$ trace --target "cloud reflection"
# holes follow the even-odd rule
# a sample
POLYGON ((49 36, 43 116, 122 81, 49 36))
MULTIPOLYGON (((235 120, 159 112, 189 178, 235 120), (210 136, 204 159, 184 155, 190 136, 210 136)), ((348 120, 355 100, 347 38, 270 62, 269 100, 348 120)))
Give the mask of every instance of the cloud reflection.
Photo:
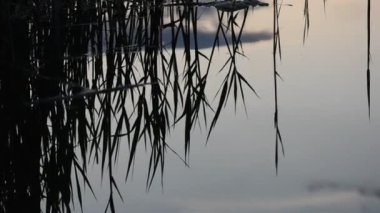
POLYGON ((237 200, 235 199, 228 199, 214 200, 209 198, 204 200, 198 199, 183 201, 185 200, 171 200, 170 203, 163 204, 163 207, 168 210, 167 205, 171 205, 175 206, 177 212, 196 213, 229 213, 233 212, 244 213, 250 213, 254 212, 265 213, 295 213, 299 212, 306 213, 319 213, 323 212, 340 213, 355 213, 360 212, 363 205, 371 206, 371 210, 373 207, 371 203, 366 203, 356 193, 350 192, 340 192, 338 193, 326 193, 304 196, 296 195, 298 196, 291 195, 282 198, 278 197, 274 198, 251 198, 237 200))
MULTIPOLYGON (((243 43, 251 43, 263 41, 267 41, 272 39, 272 32, 263 31, 261 32, 243 32, 241 39, 242 44, 243 43)), ((200 49, 211 48, 214 42, 216 36, 215 33, 217 32, 213 32, 202 30, 198 30, 197 33, 198 48, 200 49)), ((166 46, 171 45, 172 39, 171 33, 170 30, 164 30, 162 34, 163 45, 166 46)), ((183 39, 181 35, 179 35, 176 47, 178 48, 182 48, 184 47, 183 43, 183 39)), ((224 46, 227 44, 221 35, 219 41, 219 46, 224 46)), ((190 46, 193 50, 194 46, 194 38, 192 38, 190 46)), ((232 40, 231 34, 227 34, 227 40, 230 41, 232 40)))
POLYGON ((369 197, 373 197, 379 199, 380 199, 380 188, 378 187, 373 187, 354 185, 350 185, 336 182, 332 181, 319 181, 311 183, 308 187, 307 187, 310 192, 316 192, 324 190, 337 191, 351 191, 356 193, 361 196, 369 197))
MULTIPOLYGON (((307 186, 308 191, 303 193, 295 193, 290 191, 286 196, 276 195, 278 196, 253 196, 247 195, 246 198, 229 196, 223 198, 211 196, 206 194, 202 196, 194 197, 183 199, 176 197, 172 197, 158 202, 154 202, 154 207, 158 212, 177 213, 229 213, 233 212, 244 213, 250 213, 254 212, 265 213, 353 213, 377 213, 380 208, 379 196, 380 192, 379 188, 375 187, 369 187, 349 185, 331 181, 321 181, 312 183, 307 186)), ((133 208, 134 212, 148 212, 149 205, 141 209, 133 208)))

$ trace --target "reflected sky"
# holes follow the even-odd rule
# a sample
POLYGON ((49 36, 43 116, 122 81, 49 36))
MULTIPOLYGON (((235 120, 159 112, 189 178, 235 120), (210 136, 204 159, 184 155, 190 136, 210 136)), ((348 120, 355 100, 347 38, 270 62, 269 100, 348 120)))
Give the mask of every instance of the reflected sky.
MULTIPOLYGON (((190 158, 190 168, 185 167, 173 153, 168 153, 167 157, 163 189, 158 179, 147 194, 145 190, 146 167, 148 162, 143 149, 138 153, 133 177, 125 186, 123 182, 125 161, 121 159, 118 163, 120 169, 120 186, 123 192, 125 202, 118 202, 117 209, 135 213, 157 212, 178 213, 226 212, 317 213, 365 212, 374 213, 380 211, 380 201, 377 196, 370 196, 363 192, 363 188, 375 195, 380 185, 379 155, 380 121, 379 103, 380 81, 378 57, 380 48, 379 36, 380 1, 373 1, 373 24, 372 67, 373 97, 372 116, 370 122, 367 117, 365 69, 366 65, 366 6, 364 1, 346 0, 328 0, 325 12, 323 6, 323 1, 310 0, 311 29, 304 45, 302 38, 304 20, 302 0, 285 1, 294 7, 283 7, 280 20, 283 57, 278 68, 283 81, 279 81, 279 99, 280 121, 285 147, 286 156, 280 160, 279 175, 275 175, 274 160, 272 60, 271 38, 272 8, 256 10, 248 16, 246 31, 247 41, 264 40, 254 45, 246 43, 244 47, 245 57, 240 58, 240 66, 261 97, 247 96, 247 116, 242 106, 238 108, 236 114, 232 104, 227 106, 206 147, 207 130, 202 129, 194 129, 190 158), (310 186, 325 180, 340 187, 329 187, 325 184, 322 190, 310 190, 310 186)), ((173 131, 169 144, 183 155, 183 132, 173 131)), ((90 194, 84 203, 85 209, 92 212, 103 212, 103 204, 92 199, 90 194)), ((207 49, 211 35, 207 30, 211 27, 200 27, 199 34, 202 38, 202 46, 207 49)), ((226 50, 221 48, 213 64, 222 64, 226 50)), ((103 192, 107 183, 97 190, 98 200, 106 200, 108 194, 103 192)), ((216 92, 219 84, 210 82, 209 92, 216 92)), ((99 181, 94 174, 93 182, 99 181)))

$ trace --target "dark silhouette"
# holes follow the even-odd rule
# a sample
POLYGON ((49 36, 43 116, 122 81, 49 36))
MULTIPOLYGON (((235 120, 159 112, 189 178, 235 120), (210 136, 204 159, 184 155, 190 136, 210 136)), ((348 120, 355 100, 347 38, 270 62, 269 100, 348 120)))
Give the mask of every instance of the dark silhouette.
POLYGON ((87 165, 93 161, 101 167, 103 176, 108 179, 110 192, 106 211, 115 212, 114 200, 120 193, 113 176, 113 165, 118 156, 121 143, 127 143, 131 152, 122 155, 129 158, 126 179, 130 173, 138 147, 145 146, 150 153, 147 182, 148 189, 155 175, 164 171, 165 153, 172 150, 166 143, 166 134, 179 122, 184 122, 185 165, 187 162, 190 149, 191 131, 195 124, 204 120, 210 135, 232 90, 235 104, 239 95, 244 102, 244 89, 255 90, 239 71, 235 60, 242 55, 242 36, 248 9, 263 3, 244 1, 247 6, 236 11, 218 9, 219 25, 212 41, 211 54, 206 55, 200 51, 202 36, 197 33, 198 3, 177 1, 165 6, 162 1, 104 1, 98 0, 76 1, 38 1, 4 0, 0 2, 1 10, 0 19, 3 30, 1 34, 0 91, 0 212, 71 212, 73 198, 77 199, 82 208, 82 182, 92 191, 87 175, 87 165), (222 69, 225 79, 221 84, 216 110, 209 101, 205 91, 213 57, 220 44, 226 46, 230 55, 222 69), (170 45, 162 46, 163 30, 170 33, 170 45), (183 68, 177 61, 177 51, 184 55, 183 68), (206 70, 201 70, 201 61, 209 65, 206 70), (212 121, 209 126, 206 121, 211 112, 212 121), (238 14, 242 15, 243 21, 237 21, 238 14))

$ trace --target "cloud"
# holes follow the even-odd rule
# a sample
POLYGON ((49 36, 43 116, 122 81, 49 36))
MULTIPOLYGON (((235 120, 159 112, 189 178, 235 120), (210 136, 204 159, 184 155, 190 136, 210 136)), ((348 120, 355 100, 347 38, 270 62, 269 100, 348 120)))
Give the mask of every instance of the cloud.
MULTIPOLYGON (((272 33, 264 31, 262 32, 243 32, 241 38, 241 43, 251 43, 270 40, 273 38, 272 33)), ((197 30, 197 44, 199 49, 211 48, 214 42, 216 35, 216 30, 213 32, 201 30, 197 30)), ((170 30, 164 30, 162 36, 164 46, 169 46, 172 42, 172 38, 170 30)), ((179 35, 176 45, 177 48, 183 48, 184 44, 182 35, 179 35)), ((225 38, 219 33, 219 46, 226 46, 225 38)), ((193 34, 191 31, 190 48, 194 49, 195 46, 193 34)), ((229 32, 226 36, 228 42, 231 43, 232 37, 229 32)))
POLYGON ((173 200, 171 201, 177 205, 182 206, 182 212, 191 213, 205 212, 210 213, 228 213, 232 212, 247 213, 257 212, 264 213, 283 213, 306 212, 310 213, 329 212, 341 213, 354 212, 357 210, 356 201, 358 200, 358 196, 354 193, 350 192, 338 192, 340 193, 323 194, 319 194, 307 196, 301 195, 292 195, 285 197, 269 197, 265 198, 255 197, 248 197, 245 199, 234 200, 236 199, 219 199, 215 200, 211 199, 189 199, 185 201, 181 200, 173 200))
POLYGON ((367 186, 353 185, 345 184, 332 181, 317 181, 308 185, 307 189, 311 192, 315 192, 324 190, 339 191, 352 191, 356 193, 361 196, 368 197, 373 197, 379 199, 380 199, 380 187, 373 186, 371 187, 367 186))

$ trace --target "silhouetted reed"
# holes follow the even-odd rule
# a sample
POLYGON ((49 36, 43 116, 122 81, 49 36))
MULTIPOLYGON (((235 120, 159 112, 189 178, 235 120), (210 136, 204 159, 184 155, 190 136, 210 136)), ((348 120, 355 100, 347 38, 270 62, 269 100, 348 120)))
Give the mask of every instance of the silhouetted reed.
MULTIPOLYGON (((307 35, 309 31, 310 25, 310 18, 309 5, 309 1, 307 0, 305 0, 304 9, 304 27, 303 38, 303 42, 305 42, 307 35)), ((325 4, 325 0, 324 0, 324 4, 325 4)))
POLYGON ((367 92, 368 110, 368 115, 370 119, 371 111, 371 81, 370 72, 371 54, 371 12, 371 0, 368 0, 367 3, 367 73, 366 71, 367 79, 367 92))
MULTIPOLYGON (((164 174, 166 151, 173 151, 187 165, 190 152, 191 132, 196 124, 203 123, 208 130, 208 139, 231 95, 235 106, 240 98, 245 106, 245 88, 256 94, 254 87, 242 74, 237 63, 238 57, 244 57, 241 40, 249 8, 268 5, 254 0, 210 2, 187 1, 177 0, 171 2, 134 0, 127 1, 117 0, 104 1, 100 0, 69 1, 53 0, 40 1, 2 0, 0 4, 0 23, 4 31, 0 36, 0 118, 0 212, 71 212, 75 198, 82 209, 82 190, 86 186, 92 191, 86 168, 92 161, 101 167, 102 175, 109 185, 109 197, 105 212, 115 212, 115 196, 122 197, 115 179, 114 165, 119 156, 121 147, 127 144, 130 153, 123 153, 123 157, 127 157, 126 180, 131 173, 138 148, 143 146, 150 155, 146 185, 148 190, 158 173, 164 174), (214 7, 219 21, 209 55, 201 51, 197 30, 200 6, 214 7), (206 93, 207 80, 213 70, 212 61, 222 41, 228 52, 228 58, 219 71, 224 77, 215 96, 216 104, 210 102, 206 93), (168 134, 180 121, 184 123, 184 159, 166 143, 168 134), (164 31, 169 32, 171 42, 163 44, 164 31), (179 54, 183 56, 183 60, 178 59, 179 54)), ((280 77, 277 68, 277 59, 281 59, 281 43, 279 22, 281 7, 277 0, 273 0, 273 71, 275 110, 274 114, 275 140, 275 166, 277 172, 280 146, 284 155, 284 148, 279 126, 278 81, 280 77)), ((367 81, 368 107, 370 112, 370 0, 368 0, 368 24, 367 81)), ((305 18, 304 41, 310 25, 308 0, 305 0, 304 14, 305 18)))
POLYGON ((277 58, 278 56, 281 60, 281 42, 279 25, 280 13, 281 9, 281 5, 280 3, 279 5, 277 0, 273 0, 273 56, 273 69, 274 91, 274 98, 275 106, 274 117, 275 139, 275 162, 276 174, 278 170, 279 154, 280 145, 282 150, 282 154, 284 155, 284 148, 282 139, 279 126, 279 118, 278 113, 279 115, 278 100, 278 79, 281 79, 277 69, 277 58))
POLYGON ((226 9, 226 5, 208 5, 217 8, 219 24, 210 56, 201 52, 198 44, 197 25, 199 3, 176 1, 167 6, 161 1, 122 1, 118 0, 108 1, 95 0, 79 1, 1 1, 1 24, 6 30, 1 36, 2 51, 1 76, 0 81, 1 151, 0 211, 5 212, 71 212, 74 196, 78 199, 81 209, 83 183, 93 191, 87 175, 87 165, 92 161, 100 165, 103 178, 107 178, 110 192, 106 211, 115 212, 115 195, 121 196, 114 175, 113 167, 123 143, 127 143, 129 148, 127 168, 126 180, 130 173, 139 146, 145 147, 150 153, 147 182, 148 189, 157 173, 163 174, 167 150, 175 152, 166 143, 167 133, 179 122, 184 122, 185 160, 187 164, 190 148, 191 132, 195 124, 203 120, 207 128, 207 112, 214 112, 208 133, 209 137, 232 90, 235 104, 240 94, 244 103, 244 86, 255 90, 239 71, 236 62, 237 57, 243 54, 240 40, 249 7, 258 5, 254 0, 242 7, 226 9), (219 100, 215 112, 206 95, 205 91, 213 57, 221 39, 225 41, 230 57, 222 68, 225 78, 217 95, 219 100), (163 30, 169 30, 173 41, 167 46, 162 45, 163 30), (177 61, 179 41, 183 47, 184 63, 177 61), (237 9, 242 9, 243 21, 239 23, 237 9), (205 71, 201 67, 202 60, 209 64, 205 71), (229 32, 231 39, 226 38, 229 32))

